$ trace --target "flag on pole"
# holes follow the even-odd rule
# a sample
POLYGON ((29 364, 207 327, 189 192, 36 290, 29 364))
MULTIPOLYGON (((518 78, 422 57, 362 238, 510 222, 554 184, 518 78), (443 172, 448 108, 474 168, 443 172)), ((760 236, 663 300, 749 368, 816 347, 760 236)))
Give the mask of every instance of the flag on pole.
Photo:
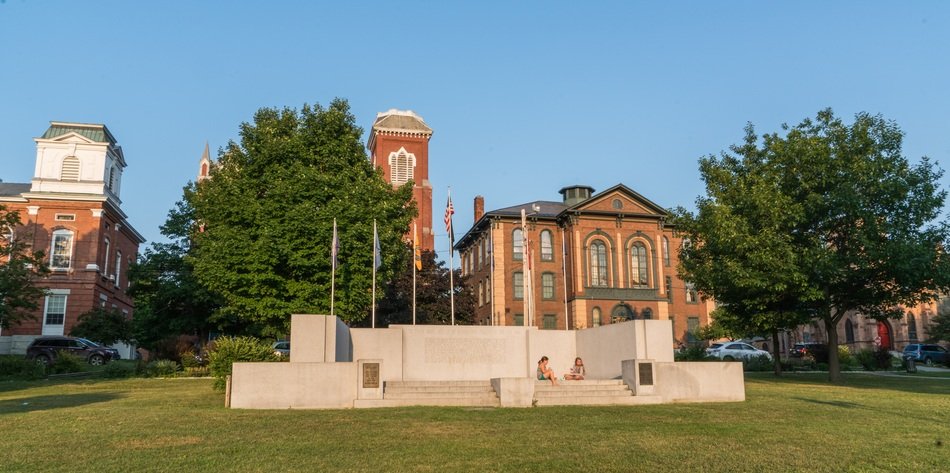
POLYGON ((452 219, 452 215, 455 213, 450 194, 449 194, 447 202, 447 206, 445 212, 444 219, 445 227, 449 237, 451 246, 454 246, 454 228, 452 219))
POLYGON ((414 261, 415 267, 417 271, 422 271, 422 266, 421 249, 418 242, 418 236, 417 227, 415 223, 413 226, 413 245, 414 261))
POLYGON ((333 226, 333 231, 331 247, 331 263, 332 269, 334 272, 338 265, 339 243, 336 223, 336 219, 334 219, 333 226))
POLYGON ((374 268, 379 269, 382 265, 382 261, 380 243, 376 226, 376 223, 374 219, 374 236, 373 234, 374 242, 374 268))

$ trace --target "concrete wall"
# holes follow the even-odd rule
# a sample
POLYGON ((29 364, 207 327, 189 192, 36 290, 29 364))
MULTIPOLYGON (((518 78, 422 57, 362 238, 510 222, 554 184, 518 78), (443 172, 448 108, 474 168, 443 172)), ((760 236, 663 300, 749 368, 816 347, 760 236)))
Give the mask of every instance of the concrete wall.
POLYGON ((668 362, 666 363, 655 363, 656 377, 655 394, 661 396, 664 402, 703 402, 726 401, 745 401, 744 378, 741 362, 668 362))
POLYGON ((335 324, 335 359, 332 361, 343 362, 350 362, 355 360, 353 357, 353 345, 351 337, 351 330, 343 321, 336 317, 335 324))
POLYGON ((403 330, 403 380, 486 380, 492 378, 519 377, 533 376, 535 371, 527 372, 525 362, 528 356, 526 330, 534 330, 523 327, 498 326, 447 326, 399 325, 390 327, 403 330))
POLYGON ((350 335, 352 342, 354 360, 369 359, 379 359, 383 360, 380 377, 383 382, 403 380, 403 331, 398 328, 381 328, 377 329, 363 328, 350 329, 350 335))
MULTIPOLYGON (((295 408, 304 409, 327 408, 351 408, 357 396, 357 363, 302 363, 296 362, 284 363, 272 362, 270 363, 234 363, 232 377, 231 408, 266 409, 280 409, 295 408)), ((292 350, 297 348, 292 345, 292 350)))
POLYGON ((291 325, 291 347, 290 362, 298 362, 309 363, 337 361, 337 324, 341 323, 336 316, 293 314, 291 325))
POLYGON ((672 328, 669 320, 635 320, 576 331, 576 343, 578 356, 583 358, 589 379, 612 379, 621 377, 621 361, 628 359, 650 359, 660 362, 673 362, 672 328))
POLYGON ((535 377, 538 362, 542 356, 547 356, 549 360, 549 366, 560 380, 570 369, 577 354, 576 344, 575 331, 557 330, 540 330, 532 327, 527 330, 528 344, 527 368, 530 377, 535 377))
POLYGON ((631 322, 636 325, 637 341, 637 347, 639 358, 644 359, 651 359, 657 362, 674 362, 673 346, 672 325, 671 320, 638 320, 631 322))

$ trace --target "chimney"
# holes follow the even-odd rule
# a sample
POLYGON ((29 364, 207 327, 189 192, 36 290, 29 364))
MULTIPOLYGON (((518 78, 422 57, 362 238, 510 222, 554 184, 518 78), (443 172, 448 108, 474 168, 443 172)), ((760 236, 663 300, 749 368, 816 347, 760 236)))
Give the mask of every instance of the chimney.
POLYGON ((478 222, 479 219, 483 216, 484 212, 484 196, 479 195, 474 198, 474 222, 478 222))

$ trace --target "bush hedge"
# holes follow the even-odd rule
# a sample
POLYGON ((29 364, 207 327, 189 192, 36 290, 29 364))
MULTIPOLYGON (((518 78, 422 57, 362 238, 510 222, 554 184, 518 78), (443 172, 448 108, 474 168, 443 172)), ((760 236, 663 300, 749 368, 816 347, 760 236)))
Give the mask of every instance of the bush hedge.
POLYGON ((31 380, 46 378, 46 371, 43 365, 32 360, 29 360, 21 356, 11 355, 0 356, 0 379, 11 380, 31 380))
POLYGON ((249 362, 280 361, 269 344, 254 337, 229 337, 216 339, 208 354, 210 373, 214 378, 214 389, 223 390, 226 385, 226 379, 232 372, 232 366, 234 362, 249 362))

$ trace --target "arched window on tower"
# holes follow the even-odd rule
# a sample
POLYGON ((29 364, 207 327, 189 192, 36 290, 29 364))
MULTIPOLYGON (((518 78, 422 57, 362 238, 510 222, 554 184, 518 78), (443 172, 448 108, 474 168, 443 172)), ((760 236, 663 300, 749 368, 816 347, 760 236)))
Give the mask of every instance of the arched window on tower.
POLYGON ((914 342, 918 342, 918 335, 917 328, 916 319, 913 313, 908 312, 907 317, 907 321, 908 337, 909 341, 914 342))
POLYGON ((80 181, 80 162, 78 158, 74 156, 68 156, 63 160, 60 179, 66 181, 80 181))
POLYGON ((847 319, 845 325, 845 336, 847 344, 854 344, 854 327, 853 322, 849 319, 847 319))
POLYGON ((407 152, 403 147, 397 152, 390 153, 388 161, 390 166, 390 183, 399 185, 404 184, 413 178, 414 170, 416 163, 414 154, 407 152))
POLYGON ((645 246, 642 242, 636 242, 631 246, 630 253, 631 283, 631 287, 647 287, 649 283, 647 268, 647 250, 645 246))
POLYGON ((590 244, 589 277, 590 285, 594 287, 603 287, 608 285, 608 271, 606 247, 604 243, 598 240, 590 244))
POLYGON ((113 166, 110 168, 108 182, 108 188, 109 190, 114 192, 115 191, 116 181, 117 176, 116 173, 116 168, 117 167, 113 166))

